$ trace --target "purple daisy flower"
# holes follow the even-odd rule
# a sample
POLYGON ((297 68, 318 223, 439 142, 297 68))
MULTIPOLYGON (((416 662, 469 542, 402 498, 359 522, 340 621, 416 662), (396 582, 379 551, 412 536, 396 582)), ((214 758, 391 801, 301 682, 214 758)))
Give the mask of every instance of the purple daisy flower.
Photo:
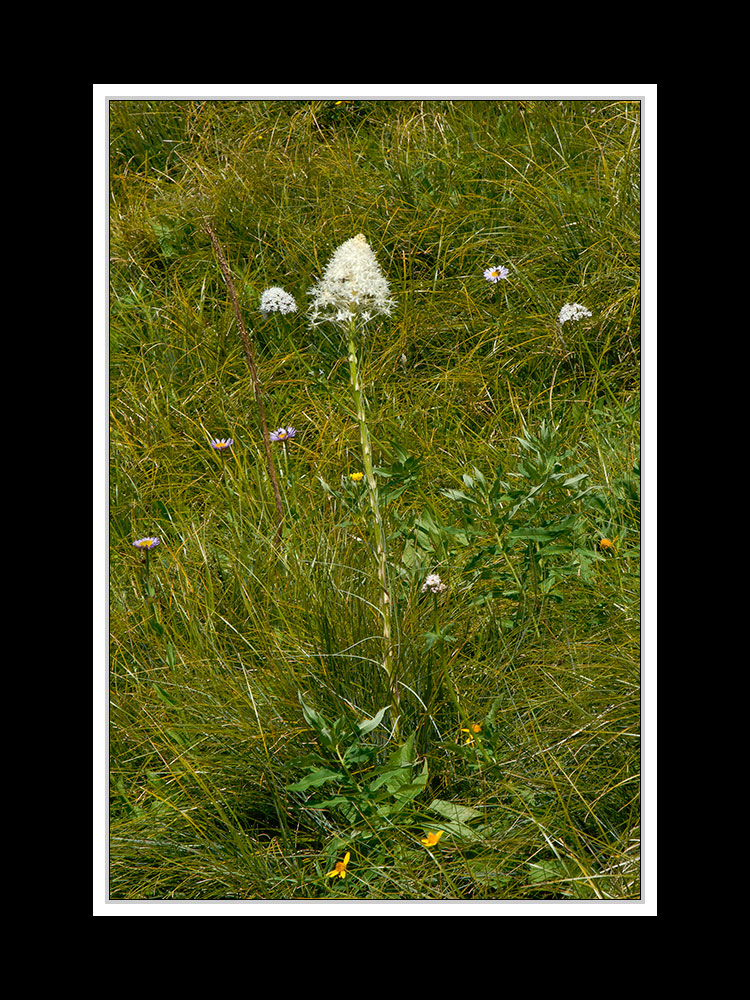
POLYGON ((484 277, 489 281, 496 284, 499 280, 507 278, 509 273, 508 267, 500 266, 494 266, 496 267, 487 268, 484 272, 484 277))
POLYGON ((276 431, 270 432, 269 437, 270 441, 277 442, 283 442, 292 438, 296 435, 295 427, 289 426, 285 428, 280 426, 276 431))
POLYGON ((218 452, 225 452, 233 446, 234 442, 230 437, 229 439, 213 439, 210 443, 212 448, 218 452))
POLYGON ((139 549, 148 551, 160 544, 160 539, 157 537, 145 537, 132 542, 133 546, 139 549))

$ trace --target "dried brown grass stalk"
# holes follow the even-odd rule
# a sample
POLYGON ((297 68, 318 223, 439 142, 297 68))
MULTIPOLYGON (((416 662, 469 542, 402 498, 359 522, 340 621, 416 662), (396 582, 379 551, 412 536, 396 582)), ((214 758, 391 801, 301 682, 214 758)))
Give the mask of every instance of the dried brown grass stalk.
POLYGON ((275 539, 276 544, 280 540, 283 521, 283 506, 271 450, 262 392, 257 373, 252 345, 243 319, 235 286, 223 251, 214 231, 209 223, 203 219, 202 226, 210 239, 217 257, 228 290, 253 384, 256 403, 260 419, 267 464, 273 490, 278 523, 275 539))

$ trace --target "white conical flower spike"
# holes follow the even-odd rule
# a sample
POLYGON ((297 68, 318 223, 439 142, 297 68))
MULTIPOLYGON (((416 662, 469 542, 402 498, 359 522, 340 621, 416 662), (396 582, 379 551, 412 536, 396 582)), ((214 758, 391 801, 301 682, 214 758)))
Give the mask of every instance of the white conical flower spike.
POLYGON ((329 321, 346 325, 355 318, 362 324, 379 315, 389 315, 396 302, 391 295, 388 283, 381 270, 376 257, 364 235, 360 233, 342 244, 333 254, 320 282, 311 290, 312 302, 310 316, 312 324, 329 321))

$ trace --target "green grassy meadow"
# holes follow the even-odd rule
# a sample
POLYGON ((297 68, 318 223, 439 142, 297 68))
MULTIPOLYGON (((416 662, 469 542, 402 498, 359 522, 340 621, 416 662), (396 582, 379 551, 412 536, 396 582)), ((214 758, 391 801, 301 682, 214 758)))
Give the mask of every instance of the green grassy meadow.
POLYGON ((640 480, 641 139, 639 101, 567 100, 113 100, 109 105, 109 899, 113 901, 620 901, 641 899, 640 480), (358 357, 384 541, 397 709, 384 662, 384 620, 371 492, 364 465, 346 338, 335 323, 309 324, 310 295, 338 246, 362 232, 374 252, 397 305, 365 326, 358 357), (290 440, 267 442, 234 302, 206 223, 224 254, 252 353, 268 430, 294 427, 290 440), (260 312, 261 294, 276 286, 295 298, 296 312, 260 312), (562 306, 576 302, 590 314, 560 322, 562 306), (483 272, 501 265, 508 275, 493 283, 483 272), (424 590, 429 575, 438 574, 446 589, 424 590), (132 544, 150 536, 160 540, 150 551, 132 544))

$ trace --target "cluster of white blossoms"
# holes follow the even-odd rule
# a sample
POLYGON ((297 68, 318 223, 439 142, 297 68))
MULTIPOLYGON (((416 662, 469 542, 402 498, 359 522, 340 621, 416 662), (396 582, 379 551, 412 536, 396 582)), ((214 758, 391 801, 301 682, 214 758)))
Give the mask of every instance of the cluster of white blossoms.
POLYGON ((278 312, 285 314, 291 313, 297 311, 297 306, 294 297, 279 286, 274 286, 267 289, 262 293, 260 303, 260 311, 265 314, 273 312, 278 312))
POLYGON ((584 317, 591 317, 592 313, 585 307, 577 303, 566 303, 562 308, 558 316, 558 321, 562 324, 570 320, 577 321, 584 317))
POLYGON ((379 315, 389 315, 395 304, 388 283, 381 270, 375 255, 363 234, 359 234, 345 242, 334 252, 321 280, 311 291, 310 319, 312 324, 329 321, 346 325, 355 318, 363 324, 379 315))
POLYGON ((445 584, 441 580, 439 574, 434 573, 427 576, 421 590, 423 592, 430 592, 436 594, 441 592, 447 589, 445 584))

